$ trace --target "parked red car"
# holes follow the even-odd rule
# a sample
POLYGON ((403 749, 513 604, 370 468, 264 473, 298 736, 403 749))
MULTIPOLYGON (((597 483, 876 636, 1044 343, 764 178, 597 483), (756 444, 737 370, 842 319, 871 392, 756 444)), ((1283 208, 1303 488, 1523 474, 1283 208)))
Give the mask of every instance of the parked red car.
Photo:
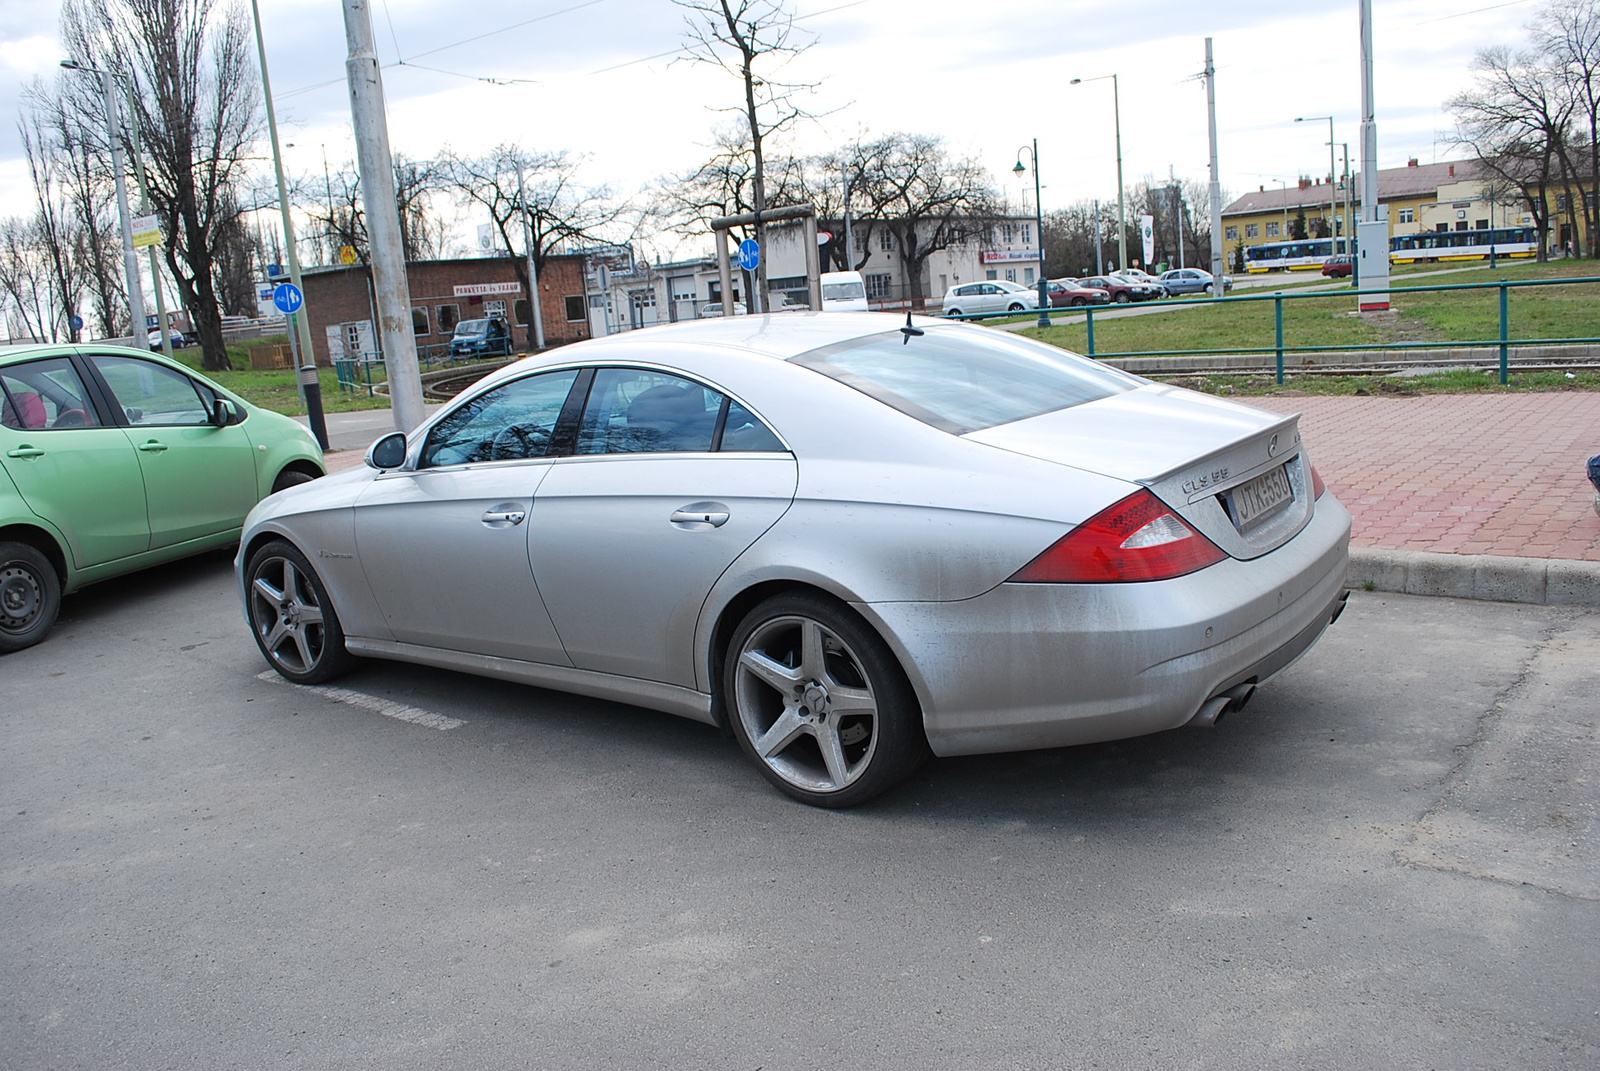
POLYGON ((1165 296, 1165 291, 1160 285, 1145 283, 1132 278, 1119 275, 1087 277, 1079 281, 1082 285, 1104 289, 1109 293, 1113 302, 1123 304, 1131 302, 1152 300, 1165 296))
POLYGON ((1105 304, 1111 301, 1109 293, 1104 289, 1082 285, 1075 280, 1069 279, 1049 280, 1047 287, 1052 307, 1079 307, 1087 305, 1105 304))
POLYGON ((1350 254, 1340 254, 1329 257, 1322 267, 1322 275, 1332 278, 1342 278, 1352 276, 1354 268, 1354 256, 1350 254))

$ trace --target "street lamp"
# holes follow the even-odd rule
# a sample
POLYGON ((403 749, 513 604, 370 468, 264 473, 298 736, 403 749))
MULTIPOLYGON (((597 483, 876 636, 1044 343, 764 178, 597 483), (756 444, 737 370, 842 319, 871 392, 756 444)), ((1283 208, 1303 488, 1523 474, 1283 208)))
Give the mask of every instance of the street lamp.
POLYGON ((1017 161, 1012 171, 1020 176, 1029 169, 1021 161, 1021 154, 1025 152, 1029 153, 1034 177, 1036 192, 1035 204, 1039 265, 1037 282, 1038 296, 1038 327, 1050 327, 1050 321, 1048 313, 1049 305, 1048 282, 1046 278, 1042 216, 1041 190, 1037 157, 1037 139, 1033 139, 1031 149, 1028 145, 1019 148, 1017 161))
POLYGON ((1069 84, 1075 85, 1109 78, 1113 83, 1114 124, 1115 136, 1118 195, 1118 228, 1119 270, 1128 268, 1126 240, 1126 219, 1121 140, 1120 133, 1120 111, 1117 75, 1114 73, 1109 75, 1071 79, 1069 84))
POLYGON ((1337 215, 1337 190, 1334 183, 1337 174, 1335 161, 1334 118, 1330 116, 1297 117, 1294 122, 1317 121, 1326 119, 1329 125, 1329 139, 1328 144, 1330 152, 1330 203, 1329 224, 1330 234, 1333 238, 1331 249, 1334 254, 1338 252, 1337 229, 1335 222, 1337 215))
POLYGON ((146 322, 140 273, 133 240, 132 224, 125 180, 123 157, 119 133, 118 94, 113 75, 108 71, 92 68, 69 58, 59 63, 63 68, 100 75, 105 99, 107 130, 120 221, 132 332, 130 344, 142 349, 148 343, 144 334, 146 322))

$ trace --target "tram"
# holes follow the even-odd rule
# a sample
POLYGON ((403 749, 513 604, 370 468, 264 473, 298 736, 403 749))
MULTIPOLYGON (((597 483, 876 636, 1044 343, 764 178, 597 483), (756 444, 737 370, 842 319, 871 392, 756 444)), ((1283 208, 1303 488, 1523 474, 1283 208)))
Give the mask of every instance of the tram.
MULTIPOLYGON (((1538 249, 1537 229, 1532 226, 1427 232, 1394 236, 1390 243, 1390 258, 1393 265, 1421 262, 1489 259, 1492 247, 1495 256, 1518 258, 1534 257, 1538 249)), ((1319 270, 1334 253, 1354 252, 1355 243, 1341 237, 1336 242, 1329 238, 1272 242, 1246 248, 1246 269, 1252 274, 1280 270, 1319 270)))

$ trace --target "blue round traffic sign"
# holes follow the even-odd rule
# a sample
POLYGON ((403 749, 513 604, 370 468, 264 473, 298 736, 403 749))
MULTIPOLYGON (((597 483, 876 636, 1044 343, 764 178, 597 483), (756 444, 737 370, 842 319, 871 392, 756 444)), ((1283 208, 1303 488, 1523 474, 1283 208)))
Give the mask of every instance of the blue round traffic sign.
POLYGON ((760 265, 760 248, 758 242, 754 239, 746 239, 741 242, 739 249, 739 259, 740 265, 744 270, 753 271, 760 265))
POLYGON ((273 293, 273 301, 276 308, 280 311, 289 314, 297 312, 303 305, 303 295, 301 289, 292 283, 283 283, 275 287, 273 293))

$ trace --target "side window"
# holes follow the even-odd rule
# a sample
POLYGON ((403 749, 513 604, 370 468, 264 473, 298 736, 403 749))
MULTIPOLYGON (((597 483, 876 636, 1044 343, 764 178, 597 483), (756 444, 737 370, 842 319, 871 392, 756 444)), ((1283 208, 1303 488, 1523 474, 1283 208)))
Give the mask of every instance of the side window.
POLYGON ((503 385, 460 405, 432 428, 422 449, 419 466, 425 468, 467 463, 538 458, 549 454, 555 426, 578 373, 575 369, 529 376, 503 385))
POLYGON ((162 425, 204 425, 212 422, 210 406, 198 383, 182 373, 151 361, 117 356, 91 356, 92 361, 105 379, 130 424, 137 426, 162 425))
POLYGON ((100 424, 83 383, 68 359, 54 358, 13 365, 0 370, 0 425, 17 430, 28 430, 93 426, 100 424))
POLYGON ((778 438, 764 423, 741 404, 730 400, 728 406, 719 449, 723 451, 753 452, 758 451, 782 451, 786 449, 778 438))
POLYGON ((577 454, 590 454, 709 451, 723 399, 720 393, 679 377, 647 370, 610 368, 597 370, 578 435, 577 454))

